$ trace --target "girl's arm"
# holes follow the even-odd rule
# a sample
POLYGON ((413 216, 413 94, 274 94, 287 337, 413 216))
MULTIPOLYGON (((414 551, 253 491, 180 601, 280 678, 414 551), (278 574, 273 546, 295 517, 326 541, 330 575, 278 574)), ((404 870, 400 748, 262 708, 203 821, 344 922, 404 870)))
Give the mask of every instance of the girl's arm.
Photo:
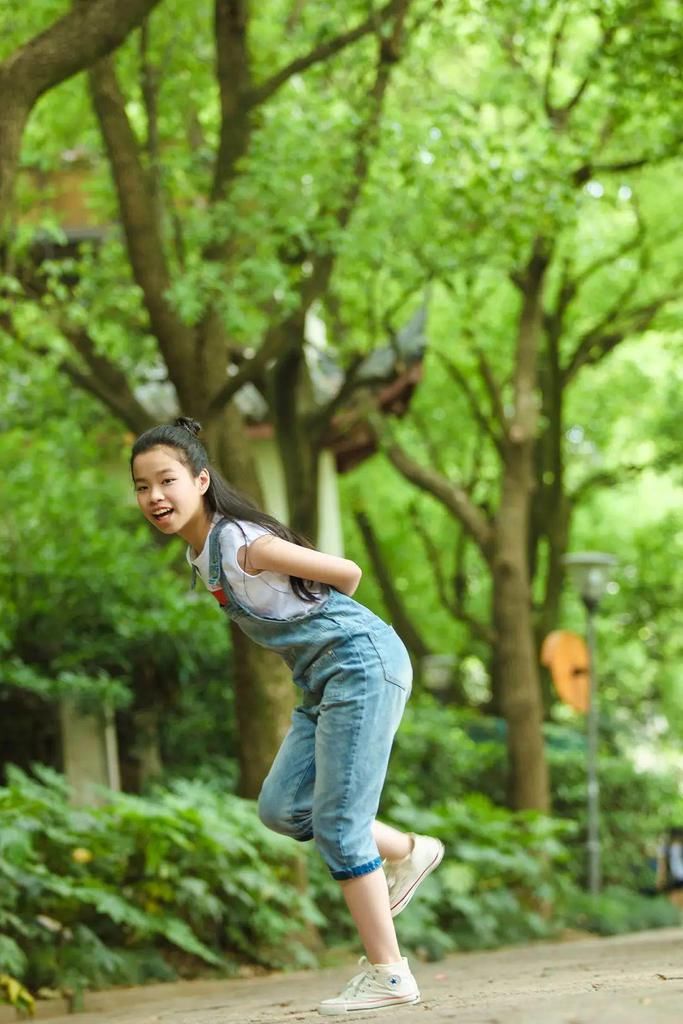
POLYGON ((303 547, 272 535, 265 535, 240 548, 237 555, 239 564, 245 572, 253 575, 261 571, 271 571, 328 584, 350 596, 354 593, 363 574, 359 566, 350 560, 303 547))

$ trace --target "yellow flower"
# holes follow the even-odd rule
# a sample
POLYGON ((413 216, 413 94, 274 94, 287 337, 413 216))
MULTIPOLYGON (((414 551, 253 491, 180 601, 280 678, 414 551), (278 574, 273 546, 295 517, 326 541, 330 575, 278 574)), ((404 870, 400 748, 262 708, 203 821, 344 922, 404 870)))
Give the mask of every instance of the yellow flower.
POLYGON ((82 847, 77 847, 72 852, 72 859, 79 864, 86 864, 93 860, 93 855, 91 851, 82 847))

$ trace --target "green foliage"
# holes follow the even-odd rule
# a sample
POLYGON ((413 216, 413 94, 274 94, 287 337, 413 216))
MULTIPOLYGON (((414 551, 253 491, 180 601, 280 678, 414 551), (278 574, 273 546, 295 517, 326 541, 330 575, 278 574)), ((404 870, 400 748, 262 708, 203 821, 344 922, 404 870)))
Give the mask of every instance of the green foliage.
MULTIPOLYGON (((158 173, 170 284, 166 297, 188 325, 216 310, 233 345, 257 346, 267 328, 289 313, 316 257, 333 259, 330 290, 315 308, 341 361, 390 337, 430 287, 429 356, 400 440, 424 464, 463 484, 487 515, 497 507, 500 478, 496 447, 482 428, 471 399, 490 420, 491 394, 477 366, 483 352, 500 387, 500 405, 512 400, 512 371, 521 297, 512 280, 539 231, 555 244, 544 297, 545 324, 555 326, 563 373, 580 339, 598 331, 587 362, 598 361, 565 398, 562 437, 579 547, 620 547, 623 581, 600 640, 604 870, 609 883, 636 887, 644 881, 650 844, 681 802, 673 776, 636 771, 627 753, 649 753, 683 721, 680 680, 680 10, 673 2, 420 4, 411 12, 406 53, 394 69, 367 176, 357 182, 356 134, 367 114, 376 41, 367 40, 294 77, 254 114, 249 147, 220 203, 207 202, 221 118, 214 71, 211 4, 163 0, 150 19, 146 57, 158 88, 153 127, 148 120, 140 77, 140 37, 131 38, 115 59, 145 170, 158 173), (611 490, 586 502, 589 486, 634 475, 634 461, 655 463, 666 478, 647 476, 627 493, 611 490), (358 203, 342 228, 335 215, 349 183, 358 185, 358 203), (628 310, 666 302, 656 321, 624 319, 628 310), (636 339, 628 357, 619 351, 599 365, 622 331, 636 339), (442 356, 456 363, 472 391, 457 389, 442 356), (225 264, 205 259, 217 242, 229 253, 225 264)), ((278 962, 272 948, 288 934, 290 906, 274 853, 251 855, 265 839, 247 841, 247 850, 226 833, 252 834, 252 810, 222 795, 234 780, 233 723, 222 619, 187 597, 178 550, 154 549, 129 502, 121 430, 76 389, 65 393, 63 367, 84 368, 64 331, 87 329, 94 349, 124 373, 133 396, 151 406, 169 386, 124 246, 117 231, 69 261, 45 261, 44 294, 21 295, 20 276, 2 279, 0 355, 8 371, 0 385, 0 701, 16 710, 16 693, 24 697, 31 728, 45 721, 45 700, 74 694, 94 706, 111 701, 125 727, 126 707, 164 709, 163 749, 171 775, 191 774, 207 782, 190 789, 182 782, 150 799, 119 798, 102 812, 72 812, 54 778, 45 791, 15 772, 5 793, 14 794, 16 823, 0 836, 0 870, 11 872, 11 884, 0 887, 0 958, 12 978, 50 979, 67 986, 169 976, 172 946, 192 957, 245 956, 278 962), (242 879, 239 894, 225 888, 233 869, 242 879), (225 906, 237 902, 235 933, 225 906)), ((613 891, 594 907, 571 896, 570 882, 583 883, 585 856, 585 758, 578 731, 563 731, 580 745, 561 748, 559 731, 546 730, 556 813, 566 824, 507 814, 498 806, 505 801, 505 747, 483 717, 415 701, 398 737, 384 811, 409 826, 445 836, 450 858, 405 921, 412 945, 432 956, 455 944, 488 944, 547 933, 574 904, 592 925, 605 930, 661 913, 613 891)), ((377 460, 369 460, 343 485, 348 505, 372 495, 371 516, 381 509, 381 543, 407 610, 431 649, 476 658, 481 666, 490 656, 486 643, 452 615, 453 581, 466 591, 467 612, 485 624, 491 615, 489 569, 449 516, 377 460), (439 556, 426 552, 417 527, 425 527, 439 556)), ((57 194, 75 155, 94 220, 109 225, 118 216, 84 75, 47 94, 32 114, 21 159, 20 211, 34 218, 44 196, 57 194)), ((364 0, 340 7, 269 0, 250 15, 250 48, 255 87, 285 63, 365 17, 364 0)), ((65 2, 11 4, 2 13, 0 51, 3 57, 69 7, 65 2)), ((332 934, 349 935, 340 893, 315 856, 311 878, 332 934)), ((37 225, 54 244, 65 241, 56 216, 20 225, 11 262, 19 267, 31 251, 37 225)), ((371 579, 360 597, 381 610, 382 599, 371 579)), ((349 554, 366 561, 353 526, 348 526, 349 554)), ((282 872, 292 844, 266 846, 276 851, 282 872)))
POLYGON ((478 793, 461 799, 445 798, 426 809, 417 808, 405 799, 388 809, 389 817, 401 827, 439 836, 447 846, 447 857, 429 885, 402 931, 402 940, 428 957, 437 957, 453 949, 483 948, 552 935, 562 926, 566 906, 573 892, 565 869, 570 856, 567 841, 574 831, 573 824, 527 813, 515 813, 496 806, 478 793))
MULTIPOLYGON (((205 597, 189 593, 189 571, 181 564, 182 545, 154 549, 148 531, 133 505, 120 431, 111 422, 84 435, 76 422, 55 417, 43 433, 17 428, 5 431, 0 446, 0 499, 4 507, 0 552, 0 607, 2 611, 1 647, 5 655, 0 677, 0 701, 15 701, 17 690, 48 702, 64 696, 75 697, 85 709, 98 709, 106 701, 120 708, 169 710, 161 742, 173 757, 185 742, 184 755, 199 759, 205 742, 210 756, 224 755, 232 742, 227 634, 223 621, 205 597), (196 707, 196 688, 200 680, 214 694, 213 715, 222 709, 218 719, 196 707), (173 732, 175 707, 184 740, 173 732), (74 469, 65 472, 66 460, 74 469)), ((21 758, 20 745, 12 749, 14 759, 21 758)))
POLYGON ((35 768, 36 779, 11 767, 7 787, 0 789, 0 814, 4 823, 0 839, 0 960, 3 967, 31 989, 47 987, 73 991, 98 985, 172 977, 175 971, 195 973, 204 965, 230 972, 241 959, 273 966, 309 962, 300 938, 306 924, 319 920, 308 897, 297 888, 296 847, 262 827, 251 803, 217 793, 198 783, 180 782, 145 799, 114 794, 106 806, 96 810, 71 808, 64 781, 50 770, 35 768))
POLYGON ((383 796, 383 807, 390 807, 406 798, 415 806, 426 807, 441 803, 444 798, 461 799, 474 792, 485 793, 492 802, 504 804, 505 769, 503 748, 499 737, 488 726, 489 719, 482 715, 465 711, 452 705, 443 705, 427 694, 412 697, 407 707, 396 739, 389 773, 383 796))
MULTIPOLYGON (((638 771, 627 757, 602 753, 599 762, 602 816, 601 827, 603 875, 606 885, 638 890, 641 886, 654 885, 654 873, 651 862, 659 837, 677 818, 677 809, 680 805, 680 785, 675 773, 660 771, 638 771)), ((578 829, 571 868, 572 878, 584 885, 586 880, 586 778, 585 751, 551 753, 550 764, 555 814, 576 821, 578 829)))
POLYGON ((571 926, 603 935, 615 935, 634 931, 665 927, 678 927, 681 923, 681 912, 664 896, 644 896, 628 888, 614 885, 608 887, 596 898, 585 892, 578 893, 572 898, 568 922, 571 926))
MULTIPOLYGON (((410 701, 397 737, 383 800, 383 814, 405 801, 414 808, 438 807, 444 799, 467 800, 471 794, 480 794, 497 806, 505 804, 506 755, 502 723, 455 707, 441 705, 425 694, 410 701)), ((651 861, 661 834, 682 815, 679 774, 670 770, 639 770, 625 753, 615 754, 605 743, 599 761, 602 812, 601 827, 605 884, 637 889, 655 883, 651 861)), ((554 817, 573 826, 564 839, 569 855, 562 872, 578 886, 586 885, 586 753, 583 733, 571 726, 546 726, 546 753, 550 768, 554 817)))

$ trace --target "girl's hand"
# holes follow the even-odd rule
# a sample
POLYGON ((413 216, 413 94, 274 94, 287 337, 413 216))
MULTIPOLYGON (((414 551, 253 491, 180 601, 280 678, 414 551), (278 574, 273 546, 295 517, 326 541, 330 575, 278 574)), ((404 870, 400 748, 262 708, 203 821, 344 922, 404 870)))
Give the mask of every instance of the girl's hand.
POLYGON ((331 585, 338 590, 350 596, 355 592, 363 572, 358 565, 351 560, 303 547, 272 535, 265 535, 258 538, 247 546, 242 546, 237 553, 238 562, 242 569, 249 574, 254 575, 261 571, 271 571, 331 585))

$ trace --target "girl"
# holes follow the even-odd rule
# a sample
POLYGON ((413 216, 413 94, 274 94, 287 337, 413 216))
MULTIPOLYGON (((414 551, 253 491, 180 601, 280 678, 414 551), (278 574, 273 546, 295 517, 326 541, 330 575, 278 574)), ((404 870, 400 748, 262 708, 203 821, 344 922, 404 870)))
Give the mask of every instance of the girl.
POLYGON ((362 570, 349 560, 315 551, 306 541, 232 490, 210 465, 195 421, 180 417, 174 424, 155 427, 142 434, 132 448, 131 467, 138 503, 144 516, 164 534, 178 535, 189 544, 187 556, 193 569, 226 612, 255 642, 280 654, 291 668, 295 684, 303 690, 303 703, 293 711, 292 723, 261 790, 257 809, 266 826, 302 842, 313 838, 334 879, 338 880, 367 955, 360 960, 362 968, 338 997, 324 1000, 317 1009, 325 1015, 419 1003, 419 990, 406 959, 401 956, 392 919, 406 906, 423 879, 440 864, 444 847, 438 839, 402 833, 375 820, 393 738, 411 688, 412 674, 408 654, 393 629, 352 598, 362 570))

